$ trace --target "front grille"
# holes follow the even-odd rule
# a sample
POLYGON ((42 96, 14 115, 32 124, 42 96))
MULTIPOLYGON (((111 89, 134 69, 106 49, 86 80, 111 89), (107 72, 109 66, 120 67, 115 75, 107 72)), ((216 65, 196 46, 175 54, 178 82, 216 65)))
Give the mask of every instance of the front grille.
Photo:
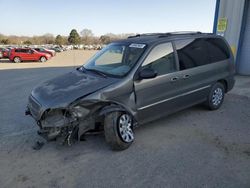
POLYGON ((34 97, 30 96, 29 98, 28 107, 33 117, 36 119, 39 114, 41 107, 41 105, 39 103, 34 97))

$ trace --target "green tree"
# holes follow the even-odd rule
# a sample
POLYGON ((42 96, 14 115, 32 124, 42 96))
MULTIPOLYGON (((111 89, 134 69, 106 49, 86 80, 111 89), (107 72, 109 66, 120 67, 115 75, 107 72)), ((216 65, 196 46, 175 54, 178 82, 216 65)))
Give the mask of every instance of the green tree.
POLYGON ((55 44, 60 45, 62 45, 64 42, 64 40, 62 36, 61 35, 57 35, 55 39, 55 44))
POLYGON ((80 37, 77 31, 75 30, 77 29, 72 29, 70 33, 68 38, 68 42, 71 44, 74 44, 75 45, 80 43, 80 37))
POLYGON ((10 43, 9 39, 2 39, 0 42, 0 43, 5 45, 10 44, 10 43))

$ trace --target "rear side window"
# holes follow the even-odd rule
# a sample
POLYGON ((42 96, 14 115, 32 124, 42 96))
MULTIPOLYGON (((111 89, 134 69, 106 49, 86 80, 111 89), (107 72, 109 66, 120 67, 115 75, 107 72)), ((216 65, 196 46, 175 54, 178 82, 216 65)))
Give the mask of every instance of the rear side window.
POLYGON ((175 42, 176 46, 176 48, 179 59, 180 70, 183 70, 191 68, 198 66, 205 65, 210 63, 210 59, 209 56, 205 39, 201 38, 196 39, 180 40, 175 42))
POLYGON ((161 44, 155 47, 149 54, 142 66, 143 70, 145 68, 149 68, 153 69, 157 72, 157 76, 162 75, 173 72, 176 70, 175 59, 172 43, 168 42, 168 43, 161 44))
POLYGON ((177 52, 179 60, 180 70, 183 70, 191 68, 208 64, 228 59, 230 56, 230 54, 227 46, 223 40, 219 38, 198 38, 194 39, 188 39, 175 41, 176 47, 177 52))
POLYGON ((208 50, 210 58, 210 62, 213 63, 219 61, 225 60, 229 58, 230 57, 230 53, 227 46, 224 41, 220 38, 209 38, 207 39, 206 39, 208 47, 208 50))

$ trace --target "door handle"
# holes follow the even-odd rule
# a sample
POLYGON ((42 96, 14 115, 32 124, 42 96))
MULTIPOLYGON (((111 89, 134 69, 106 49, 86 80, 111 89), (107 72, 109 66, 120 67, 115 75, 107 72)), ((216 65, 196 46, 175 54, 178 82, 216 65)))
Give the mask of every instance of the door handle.
POLYGON ((187 79, 191 76, 189 75, 185 75, 184 74, 183 79, 187 79))
POLYGON ((174 82, 178 80, 178 77, 175 77, 171 78, 171 81, 174 82))

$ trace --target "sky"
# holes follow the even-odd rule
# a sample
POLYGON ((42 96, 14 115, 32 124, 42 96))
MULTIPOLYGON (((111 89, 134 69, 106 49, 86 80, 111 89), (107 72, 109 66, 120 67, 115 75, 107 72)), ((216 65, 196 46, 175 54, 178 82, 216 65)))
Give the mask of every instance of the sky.
POLYGON ((96 36, 100 36, 107 33, 113 33, 117 34, 126 33, 145 33, 160 32, 183 31, 193 31, 212 32, 214 17, 216 0, 129 0, 125 1, 113 0, 90 0, 86 1, 82 0, 0 0, 0 19, 1 17, 0 30, 0 34, 11 35, 26 36, 41 35, 48 33, 55 35, 68 35, 73 28, 79 32, 86 28, 91 29, 96 36))

